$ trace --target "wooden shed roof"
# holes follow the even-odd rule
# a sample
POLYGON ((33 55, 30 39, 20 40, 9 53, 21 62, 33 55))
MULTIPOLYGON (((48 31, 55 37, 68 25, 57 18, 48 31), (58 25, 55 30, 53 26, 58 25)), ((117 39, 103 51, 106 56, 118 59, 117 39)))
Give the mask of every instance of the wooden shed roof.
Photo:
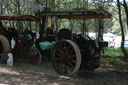
POLYGON ((35 16, 27 15, 20 16, 14 15, 0 15, 0 20, 12 20, 21 21, 19 20, 24 21, 39 21, 39 18, 35 16))
POLYGON ((58 18, 65 19, 85 19, 100 18, 111 18, 112 15, 108 12, 102 9, 95 9, 85 10, 81 9, 83 10, 79 10, 65 11, 44 11, 40 13, 40 16, 57 16, 58 18))

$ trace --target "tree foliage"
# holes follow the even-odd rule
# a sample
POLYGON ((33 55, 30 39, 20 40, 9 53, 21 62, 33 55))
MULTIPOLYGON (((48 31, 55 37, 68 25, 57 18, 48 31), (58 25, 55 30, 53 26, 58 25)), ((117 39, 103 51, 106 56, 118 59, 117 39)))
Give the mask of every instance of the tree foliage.
MULTIPOLYGON (((112 3, 115 3, 115 0, 0 0, 0 14, 3 15, 7 14, 12 15, 34 15, 35 17, 35 13, 39 11, 39 12, 45 9, 50 10, 66 10, 83 9, 93 9, 101 7, 110 12, 113 16, 113 18, 108 20, 105 20, 104 23, 104 31, 107 32, 109 28, 110 30, 111 28, 113 29, 115 33, 120 33, 120 28, 118 15, 118 11, 117 6, 112 3)), ((94 26, 95 27, 97 23, 92 20, 87 20, 89 26, 88 27, 89 30, 87 31, 95 31, 94 28, 95 30, 94 26)), ((75 21, 70 21, 75 23, 75 25, 73 25, 73 28, 76 30, 81 31, 82 29, 81 24, 82 24, 81 22, 83 21, 77 21, 73 20, 75 21), (78 28, 81 28, 81 30, 76 29, 78 28)), ((122 22, 126 22, 128 23, 128 21, 126 21, 126 19, 125 15, 126 14, 122 15, 122 20, 125 20, 122 22)), ((128 9, 123 9, 122 6, 123 6, 127 5, 127 1, 125 4, 121 6, 122 11, 123 12, 124 12, 128 9)), ((126 24, 123 24, 123 26, 127 27, 126 24)), ((66 25, 68 26, 71 25, 67 23, 66 25)), ((127 31, 126 28, 125 30, 127 31)), ((67 22, 69 22, 68 20, 67 22)))
MULTIPOLYGON (((5 14, 14 15, 35 15, 36 12, 41 11, 45 9, 52 10, 67 10, 82 9, 98 8, 99 6, 103 6, 108 4, 112 1, 110 0, 0 0, 1 8, 0 6, 1 10, 0 8, 0 14, 5 15, 5 14)), ((94 23, 93 20, 87 20, 87 21, 89 25, 88 27, 89 31, 95 31, 92 29, 96 29, 94 27, 96 26, 94 25, 98 23, 94 23)), ((81 21, 72 21, 70 22, 75 22, 75 26, 73 26, 74 29, 80 31, 82 31, 77 29, 80 27, 82 29, 81 25, 81 21)), ((106 21, 107 23, 110 21, 106 21)), ((108 29, 106 26, 104 27, 108 29)), ((71 24, 66 24, 69 25, 71 24)))

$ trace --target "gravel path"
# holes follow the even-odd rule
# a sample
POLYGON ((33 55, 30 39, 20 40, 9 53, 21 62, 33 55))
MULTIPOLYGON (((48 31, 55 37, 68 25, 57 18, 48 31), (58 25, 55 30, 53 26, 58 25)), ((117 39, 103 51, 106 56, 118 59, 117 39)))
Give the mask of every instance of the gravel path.
POLYGON ((52 63, 44 62, 38 65, 32 65, 25 62, 19 62, 14 64, 16 65, 12 67, 8 67, 4 64, 0 64, 0 85, 128 85, 128 73, 122 72, 114 72, 110 71, 100 68, 92 72, 79 71, 76 75, 70 76, 65 76, 57 74, 54 70, 51 64, 52 63))

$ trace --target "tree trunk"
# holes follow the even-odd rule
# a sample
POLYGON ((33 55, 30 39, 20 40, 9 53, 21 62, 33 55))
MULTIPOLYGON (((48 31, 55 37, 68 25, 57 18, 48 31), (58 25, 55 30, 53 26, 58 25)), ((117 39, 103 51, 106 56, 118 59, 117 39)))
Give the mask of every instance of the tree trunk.
POLYGON ((123 4, 124 2, 123 6, 125 10, 127 23, 127 28, 128 26, 128 8, 127 4, 125 0, 123 0, 123 4))
MULTIPOLYGON (((18 16, 19 15, 21 15, 21 11, 20 6, 21 8, 20 4, 20 0, 16 0, 17 7, 16 5, 16 7, 18 16)), ((23 28, 22 25, 21 21, 17 21, 17 28, 22 32, 24 30, 20 28, 23 28)))
POLYGON ((1 14, 3 14, 3 4, 2 0, 0 4, 1 10, 1 14))
POLYGON ((121 11, 120 0, 117 0, 117 4, 119 12, 119 20, 121 28, 122 39, 121 44, 121 49, 126 59, 127 57, 128 59, 128 53, 127 53, 125 48, 124 47, 125 38, 124 34, 124 30, 122 22, 121 11))

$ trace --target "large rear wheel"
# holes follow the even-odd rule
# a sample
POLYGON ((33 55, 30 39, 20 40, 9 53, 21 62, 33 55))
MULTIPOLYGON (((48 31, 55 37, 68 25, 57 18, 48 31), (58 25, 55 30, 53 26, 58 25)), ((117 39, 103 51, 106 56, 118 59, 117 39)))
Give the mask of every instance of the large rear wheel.
POLYGON ((61 40, 56 43, 55 44, 52 49, 52 53, 51 53, 53 65, 56 71, 61 74, 66 75, 71 75, 75 73, 79 70, 81 63, 81 54, 79 48, 73 41, 69 40, 61 40))
POLYGON ((8 40, 5 36, 1 35, 0 36, 0 40, 2 48, 1 51, 2 51, 1 56, 2 54, 2 61, 7 61, 8 57, 8 53, 10 50, 10 44, 8 40))

